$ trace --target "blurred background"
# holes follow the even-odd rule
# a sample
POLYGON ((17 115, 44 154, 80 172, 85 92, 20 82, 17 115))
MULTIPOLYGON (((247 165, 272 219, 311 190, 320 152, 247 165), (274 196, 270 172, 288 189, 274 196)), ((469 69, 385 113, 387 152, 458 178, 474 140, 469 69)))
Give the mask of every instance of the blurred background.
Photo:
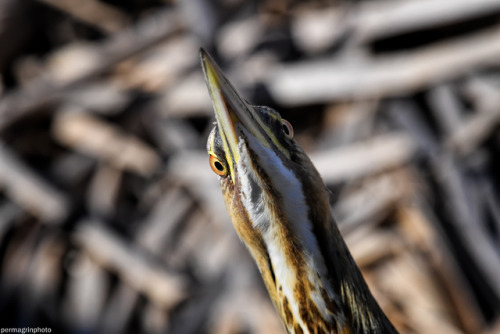
POLYGON ((208 50, 247 99, 256 104, 272 106, 294 125, 297 140, 311 156, 332 193, 332 209, 349 246, 378 301, 401 333, 500 334, 500 0, 372 0, 368 1, 222 0, 0 0, 0 327, 47 327, 58 333, 212 333, 223 334, 284 333, 253 262, 233 230, 225 209, 216 176, 210 169, 204 143, 213 124, 212 110, 197 57, 200 46, 208 50))

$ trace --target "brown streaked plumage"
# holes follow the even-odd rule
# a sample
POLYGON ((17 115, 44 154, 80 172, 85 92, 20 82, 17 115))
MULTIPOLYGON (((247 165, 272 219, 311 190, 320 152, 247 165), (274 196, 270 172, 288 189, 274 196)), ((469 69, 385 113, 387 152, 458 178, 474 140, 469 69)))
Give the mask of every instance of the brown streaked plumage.
POLYGON ((397 333, 374 299, 341 236, 330 211, 329 194, 320 176, 308 157, 293 139, 293 130, 290 124, 271 108, 250 105, 240 96, 206 52, 201 50, 200 56, 207 85, 214 108, 217 122, 209 137, 207 148, 212 169, 218 174, 227 209, 237 233, 248 248, 257 264, 274 305, 289 333, 397 333))

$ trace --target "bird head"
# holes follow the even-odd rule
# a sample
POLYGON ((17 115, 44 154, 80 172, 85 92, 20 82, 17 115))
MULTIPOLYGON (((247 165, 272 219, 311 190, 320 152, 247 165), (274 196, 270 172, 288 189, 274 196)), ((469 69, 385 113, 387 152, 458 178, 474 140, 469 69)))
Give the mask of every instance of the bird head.
MULTIPOLYGON (((271 107, 251 105, 239 94, 217 65, 205 51, 201 50, 201 60, 206 82, 215 112, 216 122, 209 136, 207 144, 210 167, 220 178, 222 189, 230 214, 244 211, 253 228, 262 232, 275 222, 294 230, 292 224, 307 225, 311 220, 310 214, 325 217, 330 217, 329 195, 319 174, 309 158, 294 139, 293 126, 271 107), (308 202, 305 197, 312 199, 314 203, 308 202)), ((235 225, 241 221, 243 217, 232 217, 235 225)), ((312 240, 296 240, 302 243, 306 243, 312 240)), ((297 238, 304 237, 299 233, 295 233, 297 238)))

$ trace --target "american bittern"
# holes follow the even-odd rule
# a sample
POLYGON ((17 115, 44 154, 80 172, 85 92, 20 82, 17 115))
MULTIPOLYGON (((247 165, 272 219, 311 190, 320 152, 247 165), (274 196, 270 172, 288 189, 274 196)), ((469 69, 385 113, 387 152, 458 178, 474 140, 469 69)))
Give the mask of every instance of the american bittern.
POLYGON ((271 108, 251 105, 240 96, 207 53, 201 49, 201 61, 217 122, 209 137, 207 146, 210 165, 214 172, 220 176, 220 183, 227 209, 238 234, 248 248, 257 264, 273 303, 289 333, 396 333, 395 329, 382 311, 369 290, 342 237, 332 216, 329 203, 329 194, 319 174, 308 157, 294 140, 292 126, 271 108))

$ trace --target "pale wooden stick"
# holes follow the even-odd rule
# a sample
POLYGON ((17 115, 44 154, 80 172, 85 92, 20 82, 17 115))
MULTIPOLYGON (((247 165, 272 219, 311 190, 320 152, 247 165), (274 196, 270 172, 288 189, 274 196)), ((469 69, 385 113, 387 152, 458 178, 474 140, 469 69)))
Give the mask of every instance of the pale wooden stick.
POLYGON ((186 222, 180 220, 192 206, 192 201, 183 191, 179 186, 174 188, 170 188, 168 192, 163 195, 157 202, 146 219, 141 225, 141 227, 137 234, 137 240, 140 245, 154 254, 158 254, 164 245, 173 242, 174 237, 173 232, 178 224, 186 222))
POLYGON ((100 325, 103 333, 122 333, 126 332, 126 329, 137 303, 140 299, 140 293, 125 283, 122 283, 114 289, 109 301, 108 306, 104 311, 102 317, 102 321, 100 325))
POLYGON ((0 142, 0 188, 3 188, 7 195, 20 206, 43 221, 49 223, 60 223, 66 216, 69 210, 67 201, 65 195, 44 180, 20 160, 16 156, 6 145, 0 142))
POLYGON ((128 17, 122 12, 116 8, 103 2, 92 0, 87 0, 83 3, 78 0, 37 0, 65 12, 79 20, 94 26, 106 33, 116 33, 125 27, 129 21, 128 17))
POLYGON ((397 203, 405 199, 407 195, 411 190, 406 181, 395 173, 388 173, 364 182, 360 188, 344 196, 341 195, 333 210, 342 233, 347 234, 360 226, 369 224, 373 226, 385 219, 395 208, 397 203))
POLYGON ((368 141, 357 143, 331 150, 327 150, 319 152, 315 152, 310 155, 311 159, 326 183, 333 183, 345 181, 380 172, 403 165, 411 159, 415 151, 415 148, 411 139, 407 136, 401 133, 384 134, 368 141))
POLYGON ((487 138, 488 138, 497 127, 500 122, 500 98, 498 97, 497 88, 487 82, 478 79, 469 81, 465 88, 467 92, 475 98, 476 102, 476 112, 463 121, 457 126, 453 130, 446 139, 445 146, 453 152, 463 155, 473 152, 475 148, 481 144, 487 138))
POLYGON ((462 124, 462 119, 464 111, 464 108, 460 106, 457 96, 450 85, 440 85, 430 91, 429 96, 429 103, 432 107, 433 112, 436 117, 441 128, 447 135, 451 133, 462 124))
POLYGON ((96 263, 88 258, 87 254, 81 253, 73 259, 71 274, 71 278, 68 282, 68 291, 65 297, 63 308, 64 319, 67 321, 67 325, 88 331, 95 331, 98 325, 101 314, 105 308, 106 304, 106 292, 109 288, 109 282, 106 276, 106 271, 96 263))
POLYGON ((87 194, 87 201, 90 211, 95 214, 105 217, 108 217, 114 214, 117 198, 119 195, 119 191, 122 180, 122 171, 121 171, 106 164, 101 164, 96 170, 92 178, 87 194))
POLYGON ((473 1, 465 0, 409 0, 401 1, 387 0, 385 1, 379 1, 363 3, 360 7, 359 13, 355 19, 354 28, 358 38, 364 41, 371 40, 386 36, 391 36, 421 29, 426 29, 438 26, 442 26, 462 20, 469 20, 488 15, 496 11, 500 11, 500 0, 477 0, 473 1))
POLYGON ((118 273, 121 278, 133 287, 146 295, 155 303, 160 307, 168 310, 185 298, 186 292, 186 283, 182 276, 165 270, 162 265, 156 264, 143 254, 137 249, 127 244, 102 224, 92 221, 82 221, 74 235, 75 240, 92 258, 103 266, 118 273))
POLYGON ((412 244, 427 254, 427 260, 442 281, 448 295, 452 302, 450 306, 459 316, 459 322, 471 333, 478 333, 483 325, 483 321, 479 311, 479 307, 471 289, 460 270, 457 262, 448 245, 448 237, 444 233, 432 212, 427 206, 423 197, 416 195, 411 202, 407 202, 407 205, 403 205, 398 208, 396 216, 401 230, 412 244))
POLYGON ((291 65, 285 65, 270 72, 266 81, 273 97, 281 104, 291 106, 330 101, 338 99, 364 99, 403 94, 413 91, 430 84, 453 78, 488 64, 500 64, 500 26, 495 27, 469 36, 420 49, 415 52, 377 58, 371 58, 312 61, 306 61, 291 65))
POLYGON ((58 141, 79 151, 107 162, 117 168, 132 171, 144 176, 148 176, 155 172, 160 165, 160 159, 155 150, 150 147, 140 139, 123 132, 112 124, 105 122, 97 117, 87 113, 70 108, 59 113, 56 117, 53 127, 53 134, 58 141))

